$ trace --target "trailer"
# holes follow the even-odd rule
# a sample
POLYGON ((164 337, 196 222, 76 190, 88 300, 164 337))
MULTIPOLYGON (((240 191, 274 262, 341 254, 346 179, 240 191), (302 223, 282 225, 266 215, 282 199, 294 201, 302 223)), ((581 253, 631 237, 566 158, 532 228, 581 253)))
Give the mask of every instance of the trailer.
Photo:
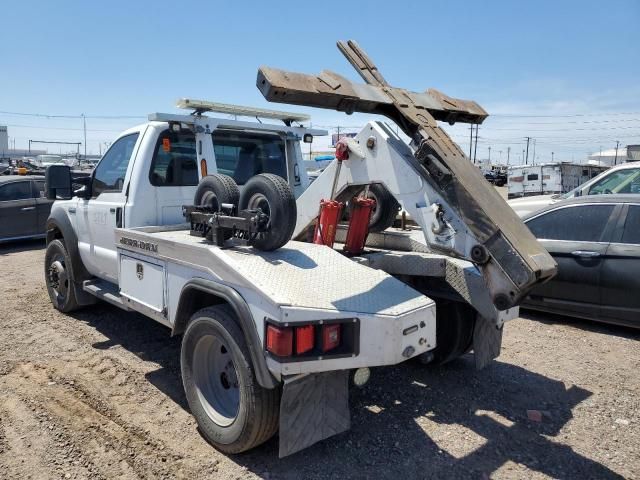
POLYGON ((601 173, 608 168, 604 166, 563 162, 557 163, 547 163, 535 165, 529 165, 509 166, 507 178, 508 190, 508 199, 536 195, 560 194, 568 192, 601 173))

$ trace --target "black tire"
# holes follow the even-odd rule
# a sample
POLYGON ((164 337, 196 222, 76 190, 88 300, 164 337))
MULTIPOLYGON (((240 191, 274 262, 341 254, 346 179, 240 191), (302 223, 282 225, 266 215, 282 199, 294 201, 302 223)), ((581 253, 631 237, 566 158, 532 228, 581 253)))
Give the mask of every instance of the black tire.
POLYGON ((56 239, 48 244, 46 249, 44 266, 45 280, 49 296, 54 307, 58 310, 64 313, 71 312, 80 308, 77 300, 76 289, 76 285, 73 280, 72 263, 63 241, 56 239))
POLYGON ((369 232, 381 232, 392 226, 396 219, 400 206, 398 202, 388 190, 382 184, 372 184, 369 188, 369 193, 368 198, 372 198, 376 201, 376 205, 373 210, 369 224, 369 232))
POLYGON ((441 365, 449 362, 465 354, 472 348, 473 336, 477 313, 471 306, 463 303, 444 300, 438 300, 436 303, 436 317, 438 320, 436 326, 436 335, 437 347, 433 350, 434 358, 434 362, 441 365))
POLYGON ((297 211, 295 198, 288 183, 282 177, 272 174, 260 174, 251 178, 244 186, 240 201, 240 210, 249 209, 260 209, 269 216, 269 222, 267 226, 267 231, 259 234, 252 244, 255 248, 265 251, 271 251, 279 248, 286 244, 292 237, 297 218, 297 211))
POLYGON ((235 319, 232 309, 226 304, 201 309, 192 316, 183 336, 181 351, 181 366, 183 383, 189 407, 204 437, 215 447, 225 453, 239 453, 250 449, 266 441, 277 432, 279 417, 280 388, 266 389, 260 386, 256 378, 244 336, 235 319), (234 399, 237 395, 237 405, 234 399))
POLYGON ((219 212, 221 203, 228 203, 237 206, 239 202, 240 193, 237 185, 232 177, 222 174, 214 174, 203 177, 199 183, 194 198, 194 205, 199 206, 207 206, 219 212))

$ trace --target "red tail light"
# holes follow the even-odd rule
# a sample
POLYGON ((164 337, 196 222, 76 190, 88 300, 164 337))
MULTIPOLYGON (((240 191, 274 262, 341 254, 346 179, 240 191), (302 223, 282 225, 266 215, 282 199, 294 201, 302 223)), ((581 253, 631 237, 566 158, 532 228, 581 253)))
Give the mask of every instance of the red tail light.
POLYGON ((313 349, 314 345, 315 330, 313 325, 307 325, 295 328, 296 340, 296 354, 302 354, 307 352, 313 349))
POLYGON ((339 346, 340 342, 341 334, 341 324, 331 324, 329 325, 324 325, 322 328, 322 351, 323 353, 333 349, 339 346))
POLYGON ((279 327, 269 324, 267 327, 267 337, 266 346, 268 351, 279 357, 286 357, 291 356, 292 352, 293 336, 293 328, 279 327))

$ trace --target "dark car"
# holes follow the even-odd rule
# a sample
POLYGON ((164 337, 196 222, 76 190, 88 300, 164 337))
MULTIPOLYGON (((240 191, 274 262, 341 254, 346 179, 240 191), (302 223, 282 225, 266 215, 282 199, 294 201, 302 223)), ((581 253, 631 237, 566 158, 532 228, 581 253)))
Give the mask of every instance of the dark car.
POLYGON ((504 186, 507 182, 507 177, 506 173, 500 171, 494 170, 483 170, 483 174, 486 180, 495 185, 499 187, 504 186))
POLYGON ((0 177, 0 242, 19 239, 44 237, 46 230, 46 222, 50 212, 53 201, 46 199, 44 195, 44 176, 27 176, 9 175, 0 177))
POLYGON ((640 327, 640 195, 602 195, 579 197, 556 203, 524 218, 527 226, 558 263, 558 273, 552 280, 535 288, 525 300, 522 307, 610 323, 640 327))

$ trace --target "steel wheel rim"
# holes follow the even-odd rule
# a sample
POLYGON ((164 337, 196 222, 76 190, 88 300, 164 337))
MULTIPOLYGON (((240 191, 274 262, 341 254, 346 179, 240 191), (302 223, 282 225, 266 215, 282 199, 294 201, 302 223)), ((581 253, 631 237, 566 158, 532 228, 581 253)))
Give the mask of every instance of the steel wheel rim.
POLYGON ((252 210, 261 210, 265 214, 270 216, 270 210, 271 210, 269 202, 267 198, 264 194, 260 193, 256 193, 250 197, 248 202, 247 209, 252 210))
POLYGON ((218 199, 215 193, 211 191, 208 191, 203 194, 201 201, 201 205, 208 207, 216 211, 220 210, 218 199))
POLYGON ((229 348, 220 337, 213 335, 207 335, 199 339, 193 354, 193 370, 196 389, 199 400, 204 410, 211 420, 217 424, 224 427, 231 425, 237 417, 240 404, 240 391, 237 373, 229 348))
POLYGON ((53 292, 57 302, 63 304, 66 298, 69 286, 69 278, 65 266, 64 257, 59 254, 54 256, 48 269, 48 284, 53 292))
MULTIPOLYGON (((269 201, 265 195, 261 193, 256 193, 251 196, 248 202, 247 207, 248 210, 259 210, 268 217, 268 221, 266 225, 267 231, 271 225, 271 209, 269 201)), ((261 232, 257 235, 261 238, 264 238, 266 232, 261 232)))

